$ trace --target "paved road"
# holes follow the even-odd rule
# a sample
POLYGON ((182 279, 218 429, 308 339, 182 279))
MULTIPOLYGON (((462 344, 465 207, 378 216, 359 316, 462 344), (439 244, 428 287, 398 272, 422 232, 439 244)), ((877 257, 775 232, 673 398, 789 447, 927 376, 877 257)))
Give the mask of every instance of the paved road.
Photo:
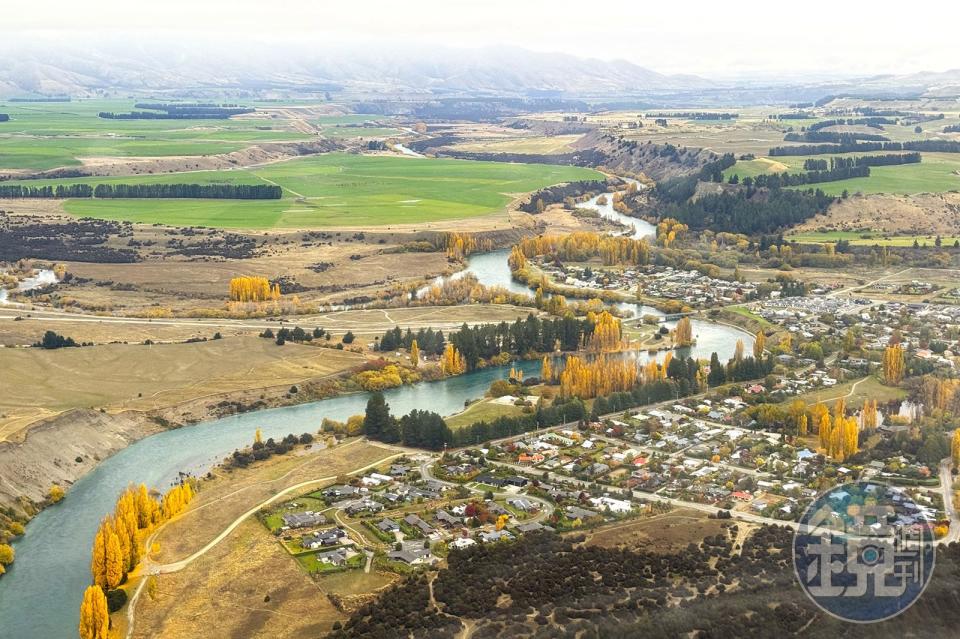
MULTIPOLYGON (((430 311, 436 311, 436 307, 421 307, 424 312, 421 316, 406 317, 398 321, 390 317, 389 311, 398 309, 357 309, 328 311, 317 314, 282 318, 275 321, 185 318, 147 318, 106 316, 41 309, 18 308, 13 305, 0 306, 0 321, 34 321, 44 323, 87 323, 193 327, 211 329, 239 329, 261 331, 268 328, 274 330, 285 325, 310 329, 318 327, 328 329, 334 326, 338 329, 348 329, 357 334, 380 334, 400 324, 413 327, 427 326, 445 330, 458 329, 463 323, 463 319, 454 320, 436 319, 430 317, 430 311), (382 321, 371 321, 365 317, 352 318, 350 314, 380 312, 384 316, 382 321)), ((508 305, 492 305, 504 308, 516 308, 519 313, 534 310, 508 305)), ((471 320, 471 324, 498 323, 502 320, 497 319, 486 322, 482 320, 471 320)), ((441 307, 445 309, 457 307, 441 307)))
POLYGON ((940 472, 941 489, 944 505, 944 510, 950 522, 949 533, 939 542, 943 543, 949 543, 955 541, 960 541, 960 519, 954 505, 953 496, 953 485, 954 479, 951 471, 952 465, 952 458, 946 458, 941 461, 939 468, 940 472))

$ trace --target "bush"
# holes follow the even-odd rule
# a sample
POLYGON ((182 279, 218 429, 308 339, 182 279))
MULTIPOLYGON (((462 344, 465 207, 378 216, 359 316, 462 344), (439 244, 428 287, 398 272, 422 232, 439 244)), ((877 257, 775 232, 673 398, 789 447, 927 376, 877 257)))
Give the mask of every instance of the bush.
POLYGON ((106 595, 108 605, 108 609, 110 613, 118 612, 126 603, 128 599, 126 591, 122 589, 115 589, 107 592, 106 595))

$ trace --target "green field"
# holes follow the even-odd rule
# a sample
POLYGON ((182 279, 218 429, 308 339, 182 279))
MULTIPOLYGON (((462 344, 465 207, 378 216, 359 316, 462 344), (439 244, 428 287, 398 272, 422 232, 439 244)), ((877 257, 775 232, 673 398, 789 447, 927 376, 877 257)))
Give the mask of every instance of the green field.
POLYGON ((472 404, 465 410, 460 413, 444 418, 450 428, 455 430, 469 426, 477 422, 484 421, 491 422, 500 417, 514 417, 522 414, 522 409, 511 404, 507 405, 496 403, 487 398, 472 404))
MULTIPOLYGON (((840 195, 844 192, 869 194, 884 193, 903 194, 934 193, 950 191, 960 191, 960 154, 938 153, 922 153, 922 163, 890 166, 871 167, 871 176, 864 178, 856 178, 794 188, 818 188, 831 195, 840 195)), ((829 160, 830 154, 815 156, 788 156, 739 161, 725 173, 725 179, 736 173, 741 178, 782 172, 797 173, 803 172, 804 161, 809 158, 829 160)), ((838 157, 850 157, 876 154, 872 153, 856 153, 852 154, 834 154, 838 157)))
MULTIPOLYGON (((931 247, 935 246, 936 235, 895 235, 866 231, 830 231, 826 232, 804 232, 787 235, 788 240, 803 243, 833 243, 843 240, 848 240, 852 245, 909 246, 913 246, 914 242, 921 246, 931 247)), ((941 246, 952 246, 959 240, 960 236, 941 236, 941 246)))
POLYGON ((65 208, 70 214, 136 222, 237 228, 302 228, 404 224, 476 217, 502 210, 515 196, 566 181, 602 178, 598 172, 578 167, 356 155, 337 153, 300 158, 259 168, 128 177, 29 181, 30 185, 89 183, 226 183, 237 184, 276 183, 285 189, 282 200, 114 200, 78 199, 66 201, 65 208))
MULTIPOLYGON (((42 170, 79 165, 82 157, 120 157, 195 156, 230 152, 261 142, 304 140, 313 137, 291 129, 285 119, 238 118, 225 120, 110 120, 97 117, 99 111, 124 112, 134 110, 134 100, 96 100, 65 103, 0 103, 0 112, 9 113, 11 120, 0 124, 0 169, 42 170)), ((335 119, 331 119, 331 124, 341 124, 335 119)))

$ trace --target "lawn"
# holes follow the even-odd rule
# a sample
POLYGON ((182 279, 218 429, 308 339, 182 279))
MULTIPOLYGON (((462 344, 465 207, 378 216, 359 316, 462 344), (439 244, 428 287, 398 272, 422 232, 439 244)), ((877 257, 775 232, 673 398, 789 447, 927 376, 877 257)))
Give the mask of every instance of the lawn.
MULTIPOLYGON (((222 200, 68 200, 65 207, 70 214, 136 222, 235 228, 307 228, 337 226, 373 226, 471 218, 503 210, 516 196, 561 182, 602 178, 596 171, 577 167, 359 155, 336 153, 301 158, 250 170, 192 172, 187 175, 168 174, 157 176, 63 180, 52 183, 243 183, 276 183, 284 188, 284 199, 252 201, 222 200)), ((30 185, 43 185, 51 181, 29 181, 30 185)))
POLYGON ((841 383, 831 388, 820 388, 788 399, 782 404, 785 406, 799 398, 811 405, 821 401, 832 406, 833 402, 840 397, 844 397, 849 411, 860 408, 865 399, 875 399, 881 404, 890 401, 904 399, 908 392, 901 388, 883 385, 875 376, 870 376, 861 381, 857 380, 841 383))
POLYGON ((505 416, 512 417, 520 415, 523 411, 520 407, 495 403, 489 398, 471 404, 468 408, 460 413, 444 418, 451 429, 457 429, 469 426, 475 422, 484 421, 491 422, 499 417, 505 416))

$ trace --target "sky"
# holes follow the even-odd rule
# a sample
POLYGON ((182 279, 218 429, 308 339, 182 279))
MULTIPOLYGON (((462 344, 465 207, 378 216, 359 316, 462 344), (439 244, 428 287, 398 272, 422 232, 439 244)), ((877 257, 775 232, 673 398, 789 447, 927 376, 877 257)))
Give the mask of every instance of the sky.
POLYGON ((138 3, 127 0, 18 0, 15 10, 4 12, 0 36, 7 38, 95 39, 109 36, 146 38, 174 33, 192 40, 225 41, 240 38, 332 44, 436 44, 467 48, 503 45, 610 60, 622 59, 665 73, 686 73, 712 77, 776 77, 783 74, 839 77, 960 69, 960 49, 956 37, 960 16, 960 1, 925 2, 916 13, 903 6, 893 10, 882 4, 812 0, 797 3, 745 0, 734 3, 675 0, 671 2, 608 0, 599 4, 561 0, 351 0, 168 0, 138 3))

